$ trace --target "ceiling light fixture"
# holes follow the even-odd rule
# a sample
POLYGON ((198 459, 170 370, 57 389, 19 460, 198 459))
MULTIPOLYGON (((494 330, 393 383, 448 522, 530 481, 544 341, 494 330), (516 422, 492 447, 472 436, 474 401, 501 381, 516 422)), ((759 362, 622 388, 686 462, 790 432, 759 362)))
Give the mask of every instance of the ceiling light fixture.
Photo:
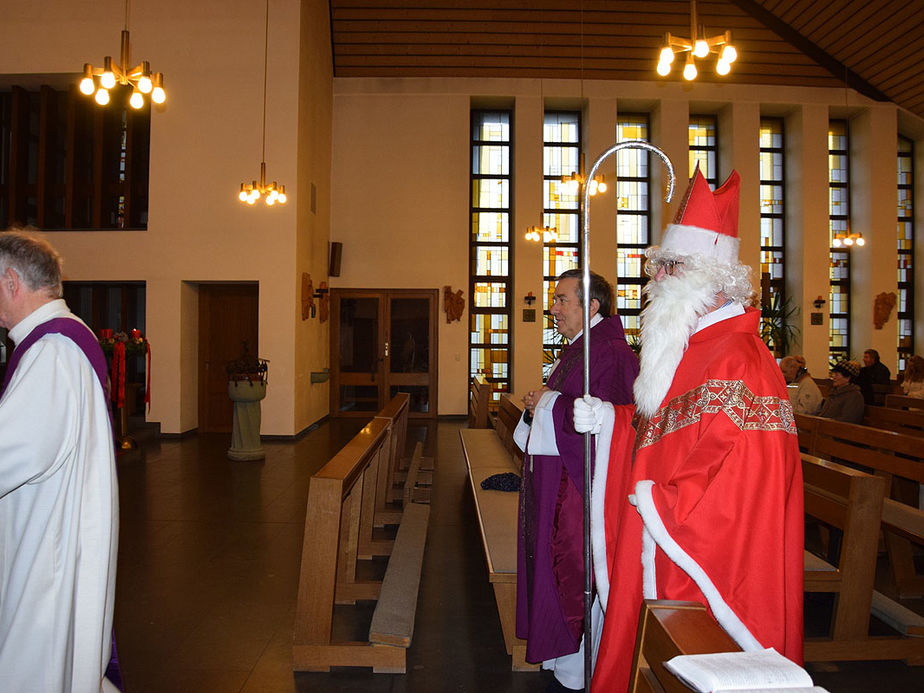
POLYGON ((551 227, 529 226, 525 235, 525 239, 531 241, 538 242, 542 239, 545 243, 558 242, 558 235, 557 228, 551 227))
POLYGON ((861 247, 865 245, 865 240, 861 232, 854 232, 841 231, 836 232, 832 240, 832 245, 837 248, 844 247, 850 247, 855 245, 861 247))
POLYGON ((259 181, 254 180, 250 183, 242 182, 238 196, 241 202, 253 206, 262 195, 267 206, 273 206, 277 203, 284 204, 288 201, 284 185, 279 185, 275 180, 267 185, 265 173, 266 169, 265 157, 266 118, 268 56, 268 26, 269 0, 266 0, 265 29, 264 60, 262 142, 262 149, 259 181))
POLYGON ((716 62, 716 73, 721 76, 729 74, 732 64, 737 58, 737 51, 731 43, 731 31, 726 32, 709 38, 705 38, 705 28, 697 25, 696 0, 691 0, 691 38, 689 39, 672 35, 669 31, 665 36, 665 45, 660 49, 657 72, 660 76, 665 77, 670 74, 675 54, 687 53, 682 74, 685 80, 691 81, 697 78, 698 71, 694 60, 706 58, 712 52, 719 56, 716 62))
POLYGON ((111 56, 105 56, 103 68, 95 68, 89 63, 84 63, 83 76, 79 84, 80 92, 88 96, 93 95, 97 104, 104 106, 110 102, 110 91, 117 86, 131 87, 129 103, 132 108, 137 110, 144 106, 146 96, 159 105, 165 102, 166 96, 163 86, 163 73, 152 73, 149 61, 143 61, 130 68, 131 61, 130 38, 128 27, 129 4, 126 0, 124 28, 121 33, 120 64, 114 64, 111 56))

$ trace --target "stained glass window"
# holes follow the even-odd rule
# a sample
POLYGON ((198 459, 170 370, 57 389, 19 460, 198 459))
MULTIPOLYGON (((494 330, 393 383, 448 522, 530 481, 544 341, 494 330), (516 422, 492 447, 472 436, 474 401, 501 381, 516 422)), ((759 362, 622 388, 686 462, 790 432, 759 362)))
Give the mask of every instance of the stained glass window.
POLYGON ((512 272, 510 235, 512 208, 512 187, 511 168, 512 160, 511 131, 512 115, 510 111, 477 111, 472 111, 471 140, 472 151, 471 168, 470 295, 470 375, 483 374, 492 387, 492 404, 496 406, 500 393, 510 391, 510 293, 512 272))

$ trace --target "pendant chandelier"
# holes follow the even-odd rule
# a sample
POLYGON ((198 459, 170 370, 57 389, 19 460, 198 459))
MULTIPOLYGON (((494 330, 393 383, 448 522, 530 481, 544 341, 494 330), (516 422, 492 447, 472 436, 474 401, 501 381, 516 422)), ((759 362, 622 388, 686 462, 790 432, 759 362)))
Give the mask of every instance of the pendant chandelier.
POLYGON ((697 25, 696 0, 691 0, 690 38, 685 38, 666 33, 664 47, 661 48, 656 72, 663 77, 669 75, 676 54, 687 53, 682 75, 685 80, 690 81, 696 79, 698 72, 695 62, 696 59, 704 59, 712 53, 718 55, 715 68, 718 75, 723 76, 729 74, 732 64, 737 58, 737 51, 731 43, 731 32, 727 31, 712 37, 706 37, 704 27, 697 25))
POLYGON ((254 180, 250 183, 241 182, 238 198, 243 204, 254 205, 262 196, 267 206, 272 206, 277 203, 284 204, 288 201, 284 185, 279 185, 276 181, 266 182, 265 146, 266 130, 267 74, 268 60, 268 26, 269 0, 266 0, 265 27, 264 58, 262 140, 262 149, 259 181, 254 180))
POLYGON ((861 247, 865 245, 865 240, 860 232, 840 231, 836 232, 832 240, 832 245, 837 248, 844 247, 850 247, 855 245, 861 247))
POLYGON ((133 109, 141 109, 145 102, 145 96, 155 103, 160 104, 165 102, 166 96, 163 86, 163 73, 152 73, 149 61, 142 61, 131 68, 130 36, 128 28, 129 2, 126 0, 124 27, 121 33, 121 47, 119 64, 115 64, 111 56, 105 56, 102 68, 95 68, 89 63, 84 63, 83 76, 79 84, 79 89, 85 96, 95 95, 94 99, 101 107, 110 103, 110 91, 117 86, 131 87, 129 103, 133 109))

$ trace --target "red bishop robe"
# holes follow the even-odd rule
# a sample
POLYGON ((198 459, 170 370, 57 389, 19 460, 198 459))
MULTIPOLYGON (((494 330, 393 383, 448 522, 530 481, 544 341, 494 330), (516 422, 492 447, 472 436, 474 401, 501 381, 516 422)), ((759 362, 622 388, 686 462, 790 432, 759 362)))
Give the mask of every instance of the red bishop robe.
MULTIPOLYGON (((627 489, 623 475, 613 474, 605 499, 606 542, 610 578, 609 597, 592 691, 625 691, 628 687, 642 593, 642 518, 627 498, 639 481, 652 480, 651 498, 668 534, 693 558, 711 579, 721 597, 763 647, 772 647, 794 661, 802 663, 803 545, 804 527, 801 463, 791 405, 780 369, 758 336, 759 311, 750 308, 743 314, 714 324, 693 335, 660 408, 649 420, 640 420, 634 442, 634 462, 627 489)), ((690 577, 658 548, 655 556, 657 598, 706 602, 706 598, 690 577)), ((610 458, 617 465, 631 453, 633 435, 614 434, 610 458)), ((627 419, 617 411, 616 427, 627 419)))

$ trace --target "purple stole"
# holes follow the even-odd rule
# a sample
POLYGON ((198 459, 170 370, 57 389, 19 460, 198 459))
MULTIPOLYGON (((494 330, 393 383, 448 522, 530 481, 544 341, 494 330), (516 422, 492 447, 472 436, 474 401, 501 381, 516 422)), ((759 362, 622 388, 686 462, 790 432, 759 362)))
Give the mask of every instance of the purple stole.
MULTIPOLYGON (((107 401, 110 393, 107 384, 108 370, 106 360, 98 341, 93 334, 85 325, 71 318, 54 318, 37 326, 16 346, 8 363, 3 382, 0 386, 0 399, 3 394, 22 357, 29 348, 42 337, 48 334, 60 334, 69 338, 80 348, 90 363, 100 383, 107 401)), ((124 691, 115 640, 113 633, 111 648, 111 657, 105 676, 120 690, 124 691)))
POLYGON ((36 342, 46 334, 61 334, 72 340, 86 356, 98 378, 104 393, 108 397, 107 376, 108 370, 105 358, 97 340, 89 330, 81 323, 70 318, 55 318, 37 326, 16 346, 8 363, 3 383, 0 387, 0 398, 4 392, 24 353, 36 342))

